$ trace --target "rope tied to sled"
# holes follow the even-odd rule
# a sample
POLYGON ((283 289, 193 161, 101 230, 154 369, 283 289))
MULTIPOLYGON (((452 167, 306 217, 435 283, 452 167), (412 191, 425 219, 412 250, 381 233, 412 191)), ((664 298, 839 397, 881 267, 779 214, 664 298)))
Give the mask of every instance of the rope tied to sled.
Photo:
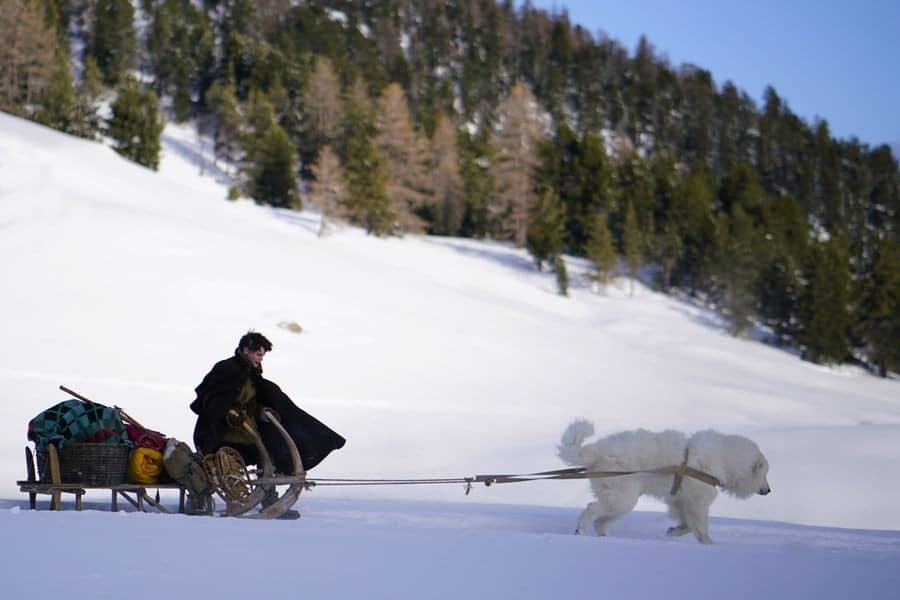
POLYGON ((325 478, 305 481, 308 487, 352 485, 366 486, 381 485, 414 485, 460 483, 465 484, 465 492, 467 496, 471 491, 473 484, 482 483, 487 487, 494 484, 513 483, 530 481, 576 479, 594 479, 642 474, 674 475, 674 479, 670 494, 675 495, 680 489, 685 477, 689 477, 718 488, 721 484, 716 477, 692 467, 688 466, 688 452, 686 448, 684 459, 680 465, 641 470, 605 471, 591 471, 584 467, 577 467, 529 473, 521 474, 487 474, 456 478, 408 479, 333 479, 325 478))

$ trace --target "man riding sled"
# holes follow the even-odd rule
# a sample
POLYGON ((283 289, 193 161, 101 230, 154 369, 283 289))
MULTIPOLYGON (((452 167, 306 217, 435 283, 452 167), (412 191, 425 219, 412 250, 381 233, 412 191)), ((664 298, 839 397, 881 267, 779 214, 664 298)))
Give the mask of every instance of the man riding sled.
POLYGON ((262 377, 262 362, 264 355, 272 349, 272 343, 260 333, 250 331, 240 339, 234 355, 215 364, 195 390, 197 395, 190 408, 198 417, 194 432, 195 447, 203 455, 215 453, 221 446, 230 446, 239 452, 247 464, 259 464, 259 456, 251 435, 243 428, 243 421, 248 421, 258 432, 266 449, 270 454, 277 473, 291 473, 292 465, 289 450, 273 425, 261 418, 264 406, 274 412, 297 446, 303 467, 307 471, 317 465, 333 450, 343 447, 345 439, 327 426, 295 405, 287 395, 273 382, 262 377))

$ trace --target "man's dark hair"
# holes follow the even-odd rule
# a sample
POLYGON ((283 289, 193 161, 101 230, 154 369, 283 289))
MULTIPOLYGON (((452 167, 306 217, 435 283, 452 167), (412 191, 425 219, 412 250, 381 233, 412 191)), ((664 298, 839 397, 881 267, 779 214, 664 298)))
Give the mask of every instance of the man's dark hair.
POLYGON ((249 331, 241 337, 235 352, 240 353, 243 348, 246 348, 252 352, 256 351, 263 347, 268 352, 272 350, 272 343, 264 336, 257 332, 249 331))

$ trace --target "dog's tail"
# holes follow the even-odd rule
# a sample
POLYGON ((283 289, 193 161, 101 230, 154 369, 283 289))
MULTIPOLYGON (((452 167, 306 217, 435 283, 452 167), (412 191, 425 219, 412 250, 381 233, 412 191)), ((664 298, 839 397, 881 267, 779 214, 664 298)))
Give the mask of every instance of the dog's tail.
POLYGON ((558 449, 560 458, 565 462, 569 464, 582 466, 586 464, 585 457, 583 451, 583 441, 594 434, 594 427, 592 423, 583 419, 578 419, 570 424, 563 434, 560 445, 558 449))

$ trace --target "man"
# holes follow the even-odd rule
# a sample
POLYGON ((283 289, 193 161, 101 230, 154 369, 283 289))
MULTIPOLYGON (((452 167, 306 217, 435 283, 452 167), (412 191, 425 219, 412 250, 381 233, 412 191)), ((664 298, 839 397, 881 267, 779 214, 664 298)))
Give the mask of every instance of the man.
POLYGON ((194 432, 195 448, 204 455, 216 452, 222 446, 231 446, 241 453, 248 464, 259 464, 259 457, 251 435, 241 426, 240 420, 228 416, 232 409, 245 417, 259 433, 265 447, 271 457, 277 473, 292 473, 291 456, 283 440, 274 427, 260 418, 263 406, 273 410, 296 444, 305 471, 315 467, 333 450, 341 448, 345 443, 344 438, 295 405, 287 395, 274 383, 262 377, 262 361, 266 353, 272 350, 272 343, 260 333, 251 331, 241 337, 233 356, 216 363, 195 390, 197 395, 190 407, 198 416, 194 432))

